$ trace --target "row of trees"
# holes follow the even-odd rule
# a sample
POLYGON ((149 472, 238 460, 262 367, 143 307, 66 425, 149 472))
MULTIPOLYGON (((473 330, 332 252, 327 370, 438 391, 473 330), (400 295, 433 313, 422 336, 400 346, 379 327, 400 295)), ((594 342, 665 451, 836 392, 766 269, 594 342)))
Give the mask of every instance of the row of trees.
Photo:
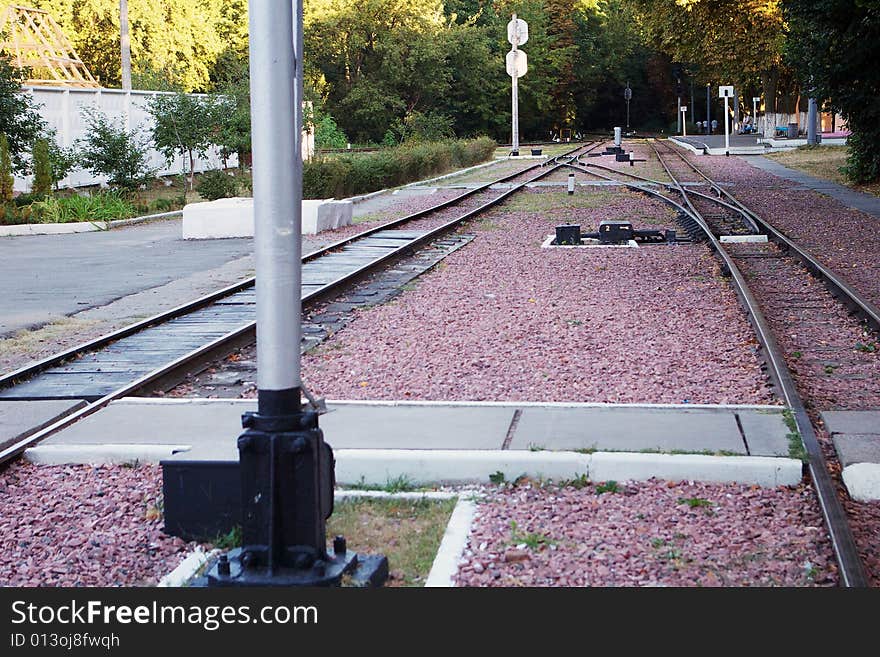
MULTIPOLYGON (((675 120, 675 95, 684 95, 689 84, 734 84, 744 97, 762 96, 766 112, 803 111, 808 95, 815 94, 844 115, 855 134, 854 149, 868 157, 861 144, 877 143, 867 131, 878 124, 876 65, 878 9, 876 0, 529 0, 304 0, 306 92, 314 104, 319 137, 330 143, 396 143, 413 135, 490 135, 501 141, 509 138, 510 84, 503 68, 507 24, 513 11, 530 24, 529 72, 520 82, 521 133, 527 138, 545 138, 565 128, 580 132, 622 124, 624 85, 629 82, 634 91, 631 108, 634 127, 661 130, 675 120)), ((134 85, 143 88, 225 92, 244 108, 247 95, 247 0, 152 0, 129 2, 134 85)), ((119 83, 118 0, 31 0, 52 13, 72 39, 82 58, 107 87, 119 83)), ((869 177, 875 165, 850 167, 854 177, 869 177)))

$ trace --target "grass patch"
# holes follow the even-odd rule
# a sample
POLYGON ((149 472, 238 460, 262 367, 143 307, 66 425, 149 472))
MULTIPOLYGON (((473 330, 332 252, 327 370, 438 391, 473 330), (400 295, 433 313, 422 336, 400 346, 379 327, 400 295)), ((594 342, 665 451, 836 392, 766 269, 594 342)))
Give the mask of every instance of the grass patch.
POLYGON ((520 545, 524 545, 528 548, 536 551, 546 546, 553 546, 557 545, 557 541, 544 534, 533 532, 521 533, 516 521, 511 521, 511 544, 516 546, 520 545))
POLYGON ((595 491, 598 496, 604 493, 619 493, 619 486, 617 482, 613 480, 608 480, 610 481, 600 483, 596 485, 595 491))
MULTIPOLYGON (((383 491, 388 493, 409 492, 421 489, 406 475, 401 475, 397 477, 386 479, 385 484, 381 485, 366 482, 364 477, 362 476, 359 482, 354 484, 348 485, 344 488, 351 490, 362 490, 383 491)), ((426 490, 424 487, 420 490, 426 490)))
POLYGON ((789 457, 795 459, 799 460, 803 463, 807 463, 809 458, 807 453, 793 413, 790 409, 784 409, 782 413, 784 423, 789 430, 787 437, 789 445, 789 457))
POLYGON ((787 167, 805 172, 810 175, 850 187, 858 191, 880 196, 880 183, 854 184, 849 181, 840 169, 846 164, 848 150, 846 146, 820 146, 811 148, 803 147, 782 152, 772 153, 765 156, 787 167))
POLYGON ((347 537, 350 548, 364 554, 383 554, 388 558, 391 572, 396 576, 388 582, 388 586, 422 586, 429 572, 456 500, 408 500, 353 498, 337 502, 332 516, 328 519, 327 528, 328 539, 340 534, 347 537))
POLYGON ((63 318, 33 330, 21 330, 9 337, 0 339, 0 356, 6 357, 16 355, 28 355, 35 357, 41 350, 50 349, 54 351, 59 341, 70 340, 79 333, 100 323, 96 320, 87 320, 68 318, 63 318))
POLYGON ((713 506, 715 504, 713 502, 707 499, 698 497, 693 497, 689 498, 678 498, 678 504, 687 504, 690 508, 709 507, 713 506))
POLYGON ((509 197, 503 203, 504 211, 527 212, 533 213, 571 209, 584 209, 597 208, 607 205, 613 201, 615 193, 604 190, 598 190, 570 195, 563 191, 530 191, 509 197))

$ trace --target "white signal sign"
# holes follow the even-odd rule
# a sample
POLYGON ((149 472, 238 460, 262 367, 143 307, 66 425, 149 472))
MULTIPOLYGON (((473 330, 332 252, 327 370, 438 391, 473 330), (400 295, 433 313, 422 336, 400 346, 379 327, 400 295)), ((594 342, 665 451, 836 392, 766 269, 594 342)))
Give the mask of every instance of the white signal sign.
POLYGON ((683 113, 687 112, 687 107, 686 105, 682 105, 681 108, 681 112, 683 113))
POLYGON ((723 98, 727 97, 731 98, 734 97, 734 86, 719 86, 719 98, 723 98))
POLYGON ((524 44, 528 41, 528 26, 525 20, 519 19, 513 19, 508 23, 507 27, 508 41, 513 45, 520 46, 524 44))
POLYGON ((525 52, 520 50, 512 51, 507 52, 506 59, 506 69, 508 74, 512 77, 521 77, 525 75, 527 71, 527 56, 525 52))

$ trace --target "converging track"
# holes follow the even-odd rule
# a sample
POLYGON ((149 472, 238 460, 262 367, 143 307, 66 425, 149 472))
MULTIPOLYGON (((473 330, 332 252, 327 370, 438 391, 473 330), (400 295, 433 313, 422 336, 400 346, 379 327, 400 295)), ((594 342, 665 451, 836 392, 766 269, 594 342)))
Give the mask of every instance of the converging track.
MULTIPOLYGON (((0 400, 80 399, 89 402, 85 407, 0 451, 0 465, 46 437, 122 397, 165 389, 180 380, 186 371, 211 358, 231 351, 255 339, 255 278, 251 278, 151 318, 31 364, 0 377, 0 400)), ((302 301, 305 307, 336 294, 361 278, 433 241, 524 188, 526 184, 545 177, 582 152, 599 146, 589 143, 463 193, 449 201, 369 229, 302 257, 302 301), (492 187, 503 182, 510 187, 499 191, 492 187)))
MULTIPOLYGON (((658 198, 676 208, 682 225, 694 239, 706 242, 719 258, 724 273, 729 276, 760 342, 768 374, 775 385, 780 396, 791 410, 806 452, 809 471, 832 542, 840 570, 841 584, 850 587, 868 587, 867 579, 850 526, 810 417, 772 329, 740 266, 743 258, 754 257, 754 249, 767 245, 723 243, 722 236, 765 235, 780 244, 817 276, 840 301, 864 319, 875 331, 880 325, 877 310, 838 276, 744 205, 693 165, 679 152, 665 143, 659 150, 653 140, 650 145, 671 182, 653 180, 600 165, 571 165, 575 169, 603 179, 620 181, 621 176, 642 181, 638 183, 622 182, 627 186, 658 198), (697 191, 687 183, 699 182, 708 185, 714 196, 697 191), (678 199, 671 198, 664 191, 677 193, 678 199)), ((766 254, 761 257, 783 259, 784 253, 775 256, 766 254)))

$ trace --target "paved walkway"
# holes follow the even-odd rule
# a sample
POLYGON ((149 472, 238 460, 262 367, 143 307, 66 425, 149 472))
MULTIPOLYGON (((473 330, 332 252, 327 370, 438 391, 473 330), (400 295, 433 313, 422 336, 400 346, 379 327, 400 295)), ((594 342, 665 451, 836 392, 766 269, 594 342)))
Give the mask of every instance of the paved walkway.
POLYGON ((810 189, 832 197, 848 207, 853 208, 880 218, 880 197, 854 190, 834 182, 815 177, 801 171, 791 169, 771 159, 763 157, 755 157, 753 158, 743 158, 746 163, 784 179, 794 182, 798 187, 810 189))

